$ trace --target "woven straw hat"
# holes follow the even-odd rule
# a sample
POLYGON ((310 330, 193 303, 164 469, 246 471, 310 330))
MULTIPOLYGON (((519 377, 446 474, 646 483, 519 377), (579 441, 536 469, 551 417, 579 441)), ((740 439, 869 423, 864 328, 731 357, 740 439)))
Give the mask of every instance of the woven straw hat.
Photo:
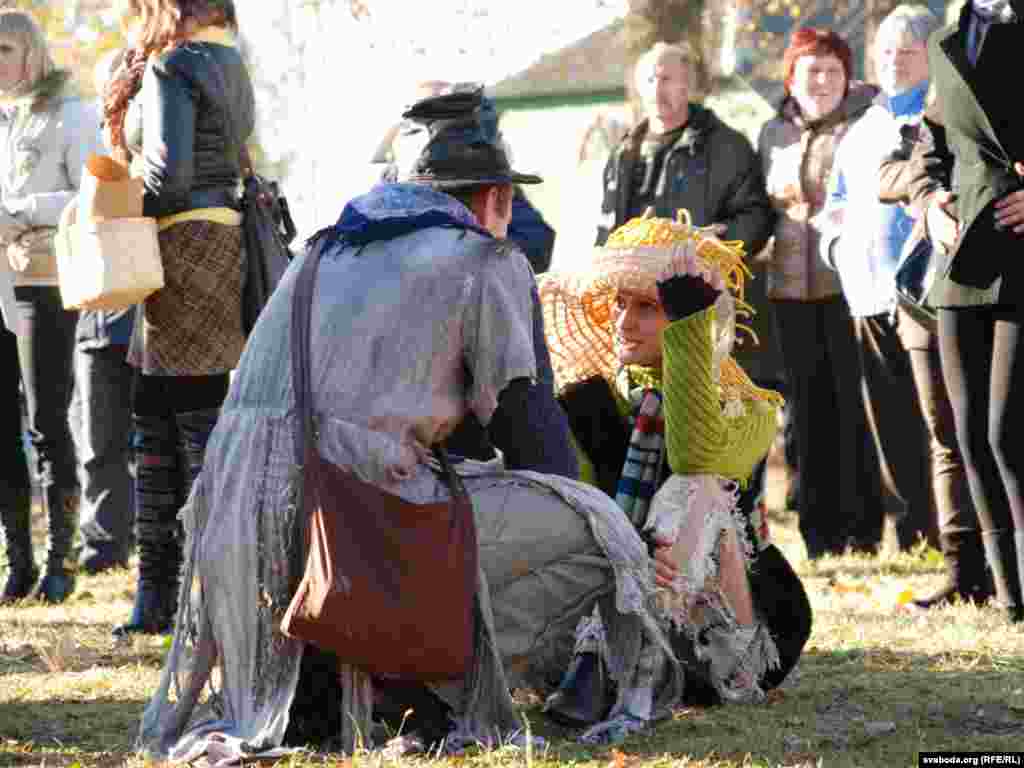
POLYGON ((631 219, 613 232, 604 246, 595 247, 590 263, 583 269, 570 272, 551 272, 540 277, 538 283, 546 334, 558 388, 596 376, 612 380, 622 366, 615 352, 613 311, 617 293, 626 292, 658 301, 657 282, 685 252, 695 255, 697 270, 712 284, 725 287, 718 304, 718 328, 715 363, 721 363, 721 385, 738 397, 775 400, 778 396, 756 388, 735 361, 729 355, 735 333, 735 315, 748 316, 753 312, 743 300, 744 281, 749 274, 743 263, 744 251, 741 241, 721 241, 707 228, 692 227, 688 212, 680 210, 676 220, 652 217, 649 210, 643 217, 631 219))

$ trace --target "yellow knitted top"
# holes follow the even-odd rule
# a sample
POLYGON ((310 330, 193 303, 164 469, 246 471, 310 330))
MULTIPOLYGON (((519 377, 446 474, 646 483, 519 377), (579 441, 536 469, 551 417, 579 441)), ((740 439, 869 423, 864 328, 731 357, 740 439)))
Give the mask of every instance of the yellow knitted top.
POLYGON ((743 398, 733 401, 734 408, 724 407, 712 369, 712 329, 716 310, 712 307, 668 325, 663 332, 663 388, 666 441, 669 466, 675 474, 717 474, 745 484, 758 462, 767 454, 777 431, 778 405, 770 399, 743 398))
MULTIPOLYGON (((740 399, 734 413, 726 413, 712 370, 712 329, 716 310, 712 307, 667 325, 662 334, 663 368, 660 388, 664 397, 663 408, 669 467, 676 474, 717 474, 745 485, 759 461, 768 453, 777 431, 778 405, 770 399, 740 399)), ((596 475, 592 461, 574 439, 580 467, 580 480, 596 486, 596 475)), ((629 415, 629 405, 625 393, 611 382, 623 419, 629 415)))

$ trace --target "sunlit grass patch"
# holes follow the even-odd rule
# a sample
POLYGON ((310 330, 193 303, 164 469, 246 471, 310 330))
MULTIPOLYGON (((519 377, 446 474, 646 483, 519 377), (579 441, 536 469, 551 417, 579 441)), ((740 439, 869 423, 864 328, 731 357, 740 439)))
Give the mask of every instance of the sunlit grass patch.
MULTIPOLYGON (((277 766, 367 768, 491 768, 577 766, 581 768, 866 768, 916 765, 918 750, 1019 750, 1024 742, 1024 629, 1009 625, 996 607, 961 604, 921 613, 910 610, 906 594, 925 595, 943 581, 941 555, 922 546, 907 555, 886 550, 877 557, 850 554, 808 563, 793 513, 771 513, 772 536, 804 579, 815 613, 814 631, 798 668, 765 705, 679 709, 672 718, 612 749, 585 747, 574 742, 575 733, 546 721, 540 712, 541 698, 523 691, 516 694, 533 732, 548 739, 546 748, 527 751, 511 747, 444 759, 434 756, 388 760, 370 752, 352 756, 306 753, 279 762, 277 766)), ((142 768, 146 763, 132 751, 141 712, 156 686, 166 649, 165 638, 138 638, 115 643, 110 630, 129 616, 134 589, 134 571, 126 570, 80 579, 78 591, 66 605, 54 607, 27 603, 0 609, 0 766, 142 768)), ((769 501, 782 495, 777 486, 770 490, 769 501)))

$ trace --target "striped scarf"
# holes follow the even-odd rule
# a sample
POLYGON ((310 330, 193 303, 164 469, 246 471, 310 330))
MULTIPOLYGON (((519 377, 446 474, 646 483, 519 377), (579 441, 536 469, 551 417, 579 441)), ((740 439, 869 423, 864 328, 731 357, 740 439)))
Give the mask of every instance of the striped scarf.
MULTIPOLYGON (((644 526, 652 498, 657 490, 661 476, 665 453, 663 398, 660 388, 660 383, 648 375, 646 385, 638 388, 629 388, 629 401, 633 406, 631 421, 633 427, 621 476, 617 488, 615 501, 639 530, 644 526)), ((625 380, 620 375, 620 384, 627 383, 640 377, 638 370, 630 368, 624 371, 625 380)))

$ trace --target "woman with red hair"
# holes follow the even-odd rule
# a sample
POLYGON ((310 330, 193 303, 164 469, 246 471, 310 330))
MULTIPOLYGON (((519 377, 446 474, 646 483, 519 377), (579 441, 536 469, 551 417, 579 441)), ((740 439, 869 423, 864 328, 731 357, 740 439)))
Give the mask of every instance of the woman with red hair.
POLYGON ((236 43, 237 23, 233 0, 119 0, 124 27, 131 29, 134 43, 104 91, 107 140, 116 153, 130 159, 133 174, 144 179, 143 214, 157 218, 165 286, 146 300, 137 314, 127 362, 136 369, 132 403, 136 466, 136 534, 139 557, 138 587, 131 617, 114 634, 168 632, 176 609, 182 550, 177 514, 203 462, 205 448, 245 342, 241 313, 243 268, 239 183, 242 175, 240 150, 253 131, 255 116, 253 87, 236 43))
POLYGON ((797 443, 800 486, 798 497, 801 530, 810 558, 843 551, 849 544, 858 549, 874 549, 882 532, 871 528, 871 521, 881 520, 881 485, 861 398, 859 361, 851 317, 838 278, 819 257, 820 218, 836 148, 852 123, 870 107, 878 89, 852 80, 852 54, 849 45, 831 29, 800 28, 794 33, 783 59, 786 93, 777 115, 763 126, 758 143, 769 194, 778 216, 767 272, 767 294, 773 304, 797 443))

